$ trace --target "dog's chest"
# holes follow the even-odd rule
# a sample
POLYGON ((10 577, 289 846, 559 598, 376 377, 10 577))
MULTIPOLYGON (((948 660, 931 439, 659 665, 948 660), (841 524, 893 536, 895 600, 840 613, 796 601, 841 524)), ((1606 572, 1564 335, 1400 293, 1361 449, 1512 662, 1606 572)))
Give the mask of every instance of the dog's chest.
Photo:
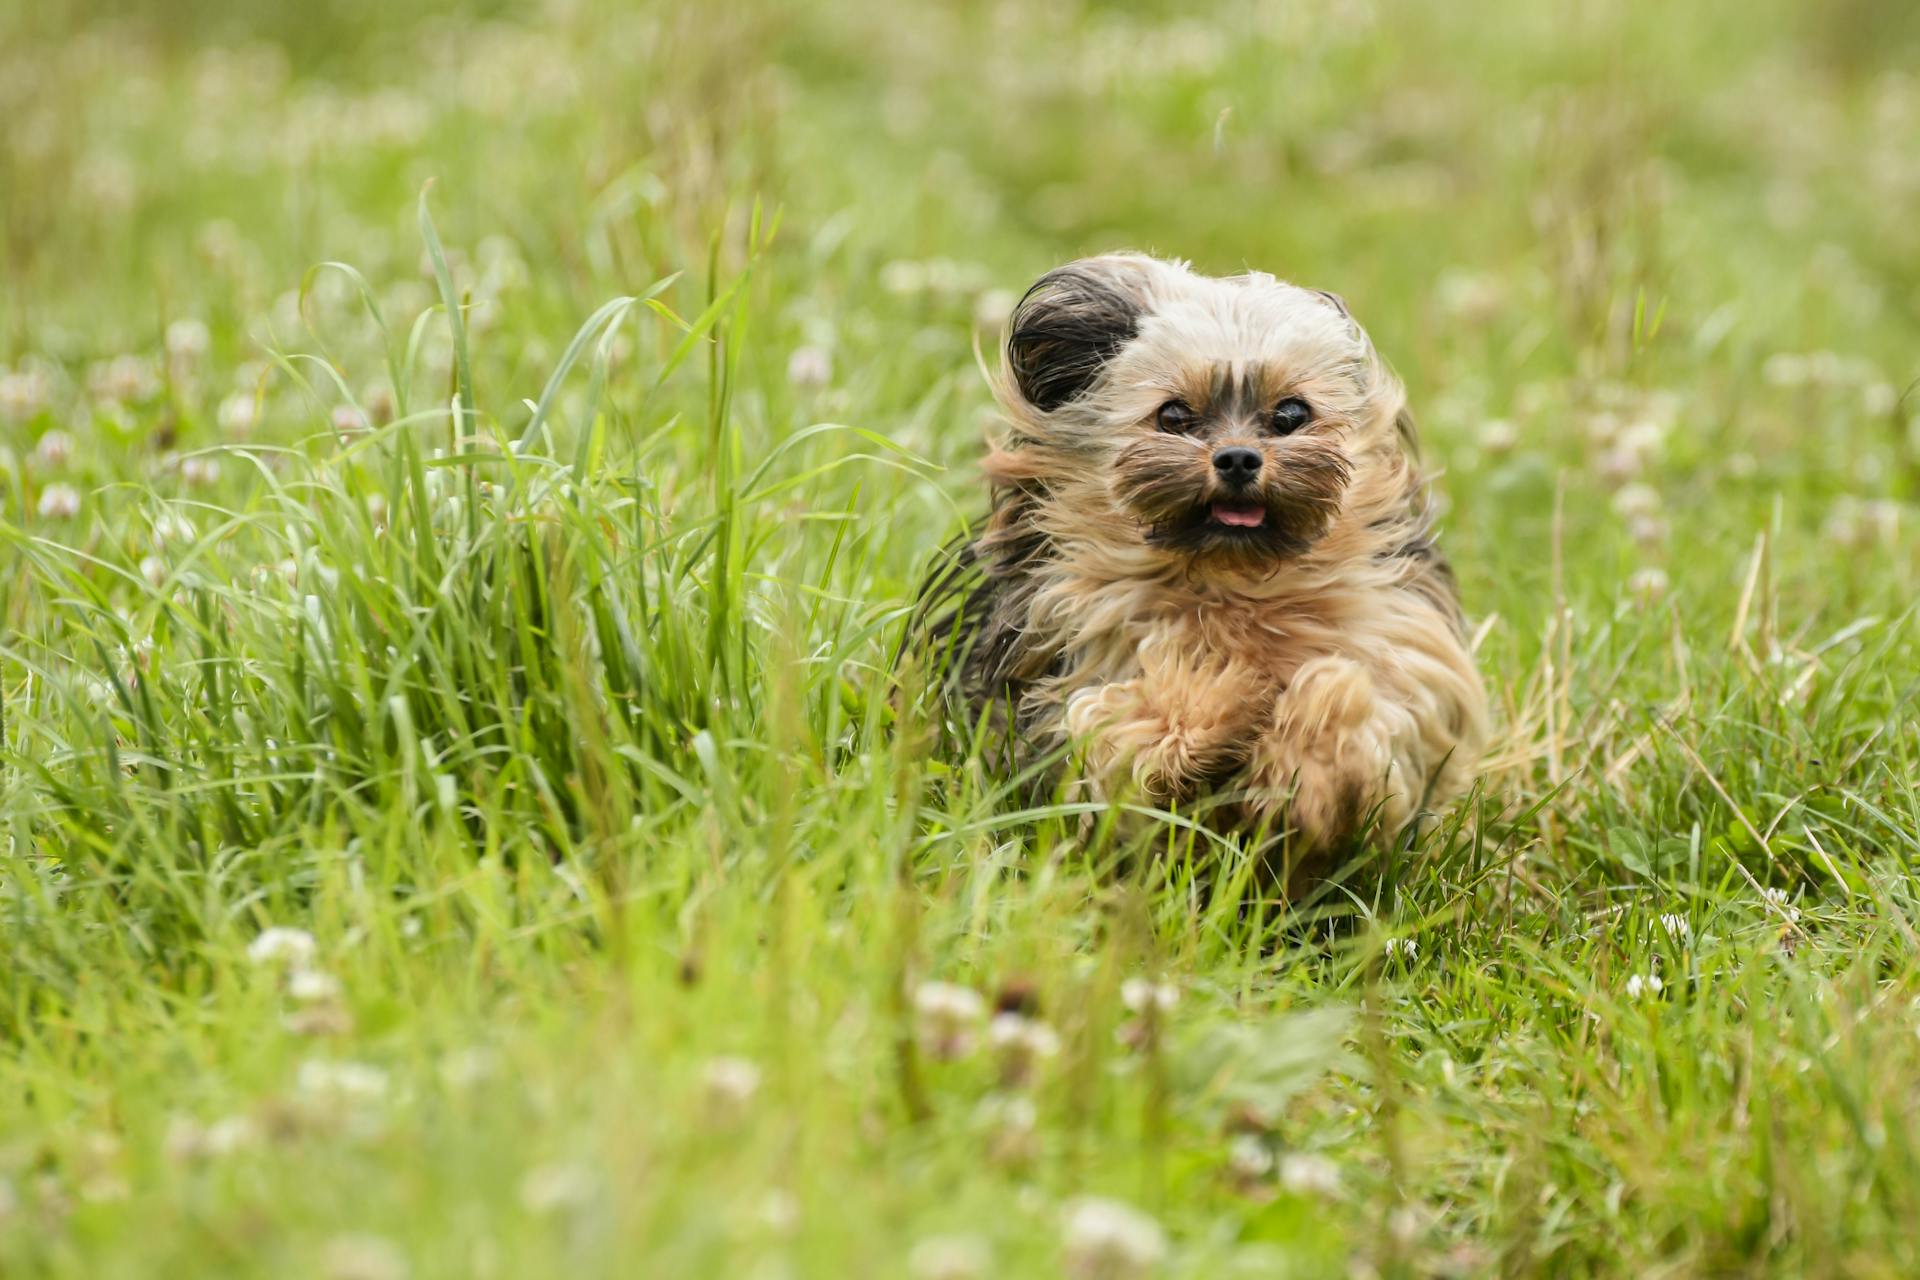
POLYGON ((1291 602, 1183 593, 1128 592, 1101 611, 1100 624, 1083 634, 1078 657, 1081 677, 1110 681, 1177 672, 1190 676, 1243 686, 1250 699, 1278 692, 1298 666, 1324 647, 1324 628, 1310 612, 1291 602))

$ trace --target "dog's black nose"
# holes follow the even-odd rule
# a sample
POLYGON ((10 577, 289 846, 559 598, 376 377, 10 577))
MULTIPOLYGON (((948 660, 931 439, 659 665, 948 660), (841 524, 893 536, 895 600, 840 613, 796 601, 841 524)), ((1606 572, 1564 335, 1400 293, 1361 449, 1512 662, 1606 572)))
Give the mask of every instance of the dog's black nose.
POLYGON ((1246 447, 1228 447, 1217 450, 1212 457, 1213 466, 1223 481, 1230 485, 1244 485, 1252 482, 1258 475, 1262 466, 1262 456, 1257 450, 1246 447))

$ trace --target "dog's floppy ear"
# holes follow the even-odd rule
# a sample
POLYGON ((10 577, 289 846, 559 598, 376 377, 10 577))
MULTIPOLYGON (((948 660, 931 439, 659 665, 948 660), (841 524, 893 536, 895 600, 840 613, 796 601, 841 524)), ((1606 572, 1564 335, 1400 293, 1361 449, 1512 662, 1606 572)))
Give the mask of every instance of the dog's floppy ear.
POLYGON ((1006 342, 1006 364, 1014 385, 1027 402, 1042 412, 1051 412, 1084 394, 1098 378, 1103 367, 1136 333, 1145 305, 1143 294, 1147 266, 1137 259, 1118 255, 1076 261, 1046 274, 1030 288, 1013 313, 1006 342))

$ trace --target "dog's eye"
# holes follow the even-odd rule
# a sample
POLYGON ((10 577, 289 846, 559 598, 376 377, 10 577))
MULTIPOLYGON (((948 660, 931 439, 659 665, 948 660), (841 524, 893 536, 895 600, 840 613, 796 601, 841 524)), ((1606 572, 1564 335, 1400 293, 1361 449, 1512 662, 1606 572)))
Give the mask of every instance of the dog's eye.
POLYGON ((1185 402, 1175 399, 1165 403, 1156 411, 1156 422, 1159 430, 1171 433, 1183 433, 1191 429, 1197 417, 1185 402))
POLYGON ((1297 397, 1290 397, 1279 402, 1272 413, 1272 424, 1275 431, 1282 435, 1290 434, 1305 426, 1311 421, 1313 414, 1311 407, 1303 400, 1297 397))

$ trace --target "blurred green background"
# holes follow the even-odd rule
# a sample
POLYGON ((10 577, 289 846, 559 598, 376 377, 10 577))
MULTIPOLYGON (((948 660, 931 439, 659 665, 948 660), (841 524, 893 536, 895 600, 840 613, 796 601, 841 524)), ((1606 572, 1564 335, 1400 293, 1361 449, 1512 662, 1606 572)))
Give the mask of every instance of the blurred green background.
POLYGON ((1170 1275, 1915 1274, 1920 1157, 1909 1145, 1920 1075, 1914 594, 1920 586, 1920 7, 1907 0, 1702 0, 773 3, 0 0, 0 1273, 81 1275, 900 1274, 916 1246, 960 1230, 996 1262, 914 1276, 1059 1275, 1063 1211, 1087 1190, 1136 1199, 1166 1229, 1170 1275), (983 370, 1018 291, 1065 258, 1128 246, 1339 291, 1408 383, 1500 726, 1485 786, 1323 929, 1205 894, 1193 865, 1145 859, 1124 883, 1071 821, 1024 821, 975 760, 922 759, 889 721, 897 624, 932 553, 985 505, 973 465, 995 420, 983 370), (954 980, 986 994, 1015 979, 1041 994, 1061 1052, 1011 1086, 982 1055, 912 1074, 916 983, 954 980), (524 474, 484 447, 519 437, 570 339, 596 307, 674 278, 608 345, 603 398, 582 362, 524 474), (417 212, 426 185, 472 346, 474 433, 449 422, 455 359, 417 212), (248 954, 271 923, 312 929, 318 977, 248 954), (1123 990, 1144 974, 1182 993, 1159 1043, 1123 990), (664 380, 689 321, 749 266, 747 283, 664 380))

